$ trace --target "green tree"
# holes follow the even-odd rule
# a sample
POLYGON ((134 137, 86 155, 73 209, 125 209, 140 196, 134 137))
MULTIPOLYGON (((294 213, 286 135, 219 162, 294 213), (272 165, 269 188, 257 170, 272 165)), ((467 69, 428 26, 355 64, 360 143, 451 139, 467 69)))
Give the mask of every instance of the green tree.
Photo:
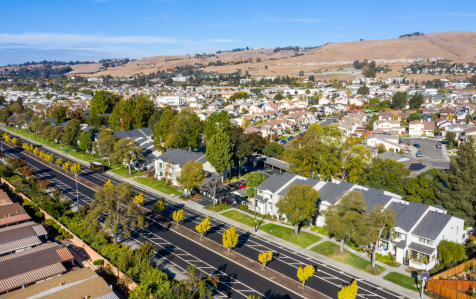
POLYGON ((393 210, 389 209, 384 209, 384 207, 380 205, 375 205, 372 209, 370 213, 365 215, 366 221, 365 219, 366 225, 362 227, 361 234, 365 236, 366 242, 364 241, 362 242, 367 244, 371 243, 373 244, 372 257, 372 268, 375 268, 376 251, 378 247, 377 243, 381 240, 383 232, 391 238, 395 238, 394 226, 396 218, 396 214, 393 210))
POLYGON ((0 110, 0 122, 3 123, 7 123, 7 119, 12 115, 12 111, 7 108, 3 108, 1 109, 0 110))
POLYGON ((91 132, 86 130, 82 132, 79 138, 79 148, 84 151, 86 151, 90 149, 92 144, 92 134, 91 132))
POLYGON ((188 189, 190 191, 195 187, 201 184, 205 180, 207 173, 203 169, 203 163, 191 160, 186 162, 181 169, 179 181, 181 185, 188 189))
POLYGON ((391 159, 382 160, 381 158, 373 158, 369 167, 370 171, 366 172, 359 178, 358 183, 365 186, 366 185, 374 188, 387 190, 387 191, 403 195, 405 194, 405 185, 410 175, 410 171, 406 169, 404 164, 391 159))
POLYGON ((439 176, 439 169, 433 168, 423 173, 420 173, 418 176, 411 178, 405 186, 405 195, 404 199, 408 201, 413 201, 425 203, 431 205, 435 205, 434 200, 438 191, 436 184, 435 184, 439 176))
POLYGON ((56 126, 52 128, 50 132, 50 136, 49 136, 52 142, 52 143, 57 142, 59 142, 60 137, 62 137, 62 135, 59 135, 63 133, 63 126, 56 126))
POLYGON ((340 243, 340 252, 344 253, 344 240, 347 238, 354 240, 356 244, 361 244, 362 234, 363 228, 365 227, 365 223, 363 215, 367 208, 361 191, 351 191, 338 199, 337 204, 330 206, 325 212, 325 220, 326 226, 330 234, 332 234, 340 243))
POLYGON ((143 152, 143 150, 139 144, 135 140, 131 138, 126 138, 118 140, 114 146, 114 151, 111 158, 117 163, 126 163, 129 171, 129 175, 132 175, 131 165, 132 161, 140 159, 145 159, 143 152))
POLYGON ((65 122, 67 116, 68 108, 62 105, 61 105, 54 107, 51 113, 52 113, 52 117, 56 120, 57 124, 60 125, 65 122))
POLYGON ((275 142, 270 142, 265 146, 263 150, 263 154, 268 155, 266 156, 273 157, 282 156, 284 152, 285 149, 284 146, 275 142))
POLYGON ((364 85, 358 88, 360 89, 357 90, 357 94, 362 95, 367 95, 371 92, 370 91, 369 87, 368 87, 364 85))
POLYGON ((116 186, 106 186, 95 193, 91 206, 90 211, 82 225, 86 232, 93 235, 100 231, 107 235, 112 233, 113 237, 113 243, 116 244, 120 234, 125 238, 130 237, 132 231, 146 227, 148 223, 144 221, 144 217, 141 212, 139 207, 133 203, 135 192, 134 188, 128 183, 124 182, 116 186), (99 220, 104 218, 104 222, 99 220))
POLYGON ((50 137, 51 133, 51 132, 53 129, 54 128, 53 125, 50 125, 46 126, 43 130, 42 134, 43 138, 45 138, 47 141, 47 143, 50 137))
POLYGON ((454 132, 447 132, 446 135, 446 139, 448 140, 449 144, 455 143, 454 142, 456 139, 456 133, 454 132))
POLYGON ((166 139, 165 146, 168 148, 185 148, 189 150, 193 148, 198 148, 200 141, 201 137, 202 125, 198 115, 189 109, 184 109, 175 116, 173 120, 173 124, 170 130, 169 134, 166 139))
POLYGON ((407 103, 407 93, 406 91, 404 92, 398 91, 392 96, 392 100, 391 107, 395 109, 401 109, 406 107, 407 103))
POLYGON ((118 102, 122 99, 122 95, 118 95, 107 92, 102 90, 97 92, 96 92, 91 100, 90 107, 90 115, 98 115, 112 112, 113 109, 118 102))
POLYGON ((209 141, 216 133, 229 131, 232 128, 227 111, 222 111, 220 112, 215 112, 210 115, 206 119, 203 124, 203 133, 205 136, 204 140, 209 141))
POLYGON ((65 130, 64 128, 63 139, 62 137, 63 142, 74 147, 75 148, 78 146, 77 141, 81 133, 80 126, 79 128, 80 123, 79 120, 73 119, 75 120, 70 120, 66 126, 65 130))
POLYGON ((408 103, 410 109, 420 109, 420 108, 424 103, 424 98, 423 94, 419 93, 417 93, 410 99, 408 103))
POLYGON ((213 166, 217 173, 223 174, 224 169, 231 170, 233 166, 233 150, 232 145, 230 141, 230 137, 224 133, 218 132, 212 138, 207 146, 207 150, 205 154, 206 159, 213 166))
POLYGON ((363 145, 353 145, 349 150, 343 151, 342 158, 342 165, 343 169, 342 176, 343 179, 353 183, 356 183, 363 174, 370 163, 373 155, 373 151, 369 148, 363 145))
POLYGON ((463 260, 464 257, 466 253, 463 245, 460 244, 456 242, 445 240, 441 240, 439 244, 438 245, 438 253, 439 261, 444 264, 452 263, 452 262, 456 263, 462 260, 463 260))
POLYGON ((238 163, 238 171, 239 177, 241 180, 241 166, 244 161, 245 163, 245 159, 253 154, 253 145, 248 134, 240 134, 235 145, 235 153, 236 159, 238 163))
POLYGON ((471 135, 466 142, 460 144, 455 158, 450 160, 450 169, 441 171, 439 175, 439 180, 435 183, 440 191, 436 193, 435 204, 442 206, 448 210, 448 214, 461 218, 465 220, 465 224, 470 226, 474 225, 476 213, 474 207, 476 203, 476 171, 476 148, 474 140, 471 135))
POLYGON ((174 121, 176 113, 171 107, 167 106, 163 110, 159 121, 155 123, 154 128, 153 140, 155 148, 160 151, 163 151, 169 141, 170 134, 174 126, 174 121))
POLYGON ((101 156, 101 158, 105 155, 108 159, 109 166, 111 166, 111 157, 114 152, 114 147, 117 141, 117 139, 113 132, 109 130, 103 130, 100 134, 100 135, 98 139, 98 149, 99 153, 101 156))
POLYGON ((412 121, 417 120, 421 120, 425 117, 422 115, 417 113, 413 113, 407 118, 407 122, 410 123, 412 121))
POLYGON ((31 117, 29 114, 25 113, 20 113, 16 118, 16 123, 19 127, 24 129, 26 135, 26 130, 28 127, 29 122, 31 121, 31 117))
POLYGON ((276 206, 279 214, 283 214, 295 225, 295 236, 299 235, 299 225, 306 221, 311 221, 317 212, 317 202, 320 196, 316 190, 311 185, 300 185, 294 184, 289 187, 285 197, 284 197, 279 200, 276 206))
POLYGON ((253 172, 249 174, 248 174, 246 178, 246 185, 247 183, 246 193, 250 199, 254 196, 255 223, 255 233, 257 230, 256 207, 257 206, 256 193, 256 187, 260 185, 260 184, 266 180, 265 175, 260 172, 253 172))

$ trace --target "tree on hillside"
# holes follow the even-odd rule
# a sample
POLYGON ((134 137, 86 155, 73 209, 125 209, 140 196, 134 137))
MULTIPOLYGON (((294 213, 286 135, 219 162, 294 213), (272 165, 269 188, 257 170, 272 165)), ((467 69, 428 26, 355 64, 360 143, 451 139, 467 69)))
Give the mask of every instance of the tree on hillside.
POLYGON ((179 181, 181 185, 188 189, 190 191, 195 187, 201 184, 205 179, 207 174, 205 170, 203 170, 203 163, 198 162, 191 160, 186 162, 181 169, 179 181))
POLYGON ((255 233, 257 230, 256 209, 257 204, 256 197, 256 187, 266 180, 265 175, 259 172, 253 172, 249 174, 248 174, 246 178, 246 185, 247 183, 246 194, 247 194, 249 199, 254 198, 255 222, 254 220, 255 226, 255 233))
POLYGON ((112 159, 117 163, 126 163, 129 171, 129 175, 132 175, 131 165, 132 161, 140 159, 145 159, 142 148, 134 139, 130 138, 125 138, 118 140, 114 146, 114 151, 112 155, 112 159))
POLYGON ((92 134, 91 132, 86 130, 82 132, 79 138, 79 148, 84 151, 86 151, 90 149, 91 148, 92 140, 92 134))
POLYGON ((113 243, 116 244, 120 235, 126 238, 130 237, 132 231, 143 228, 147 226, 139 207, 133 203, 135 192, 134 188, 128 183, 124 182, 116 186, 106 186, 95 193, 89 213, 83 223, 85 231, 93 235, 100 231, 106 235, 113 234, 113 243), (103 223, 100 219, 104 219, 103 223))
POLYGON ((439 190, 436 194, 435 203, 447 209, 449 214, 456 216, 465 220, 465 224, 470 226, 474 225, 476 213, 474 207, 476 203, 476 171, 476 147, 473 137, 469 136, 468 141, 459 145, 456 158, 450 160, 450 169, 441 171, 439 175, 439 180, 436 184, 439 190))
POLYGON ((330 206, 325 212, 325 220, 326 226, 330 234, 334 236, 336 240, 340 242, 340 252, 344 253, 344 240, 348 238, 355 241, 356 244, 361 244, 362 230, 364 226, 364 219, 363 215, 367 208, 361 191, 351 191, 338 199, 337 204, 330 206))
POLYGON ((279 200, 276 206, 279 214, 283 214, 295 225, 295 236, 299 235, 299 225, 307 221, 311 221, 317 212, 317 202, 320 196, 313 186, 292 184, 289 188, 285 196, 279 200))
POLYGON ((397 91, 392 97, 392 102, 391 107, 394 109, 401 109, 406 108, 407 102, 407 92, 405 91, 406 92, 397 91))
POLYGON ((232 145, 230 141, 230 137, 224 133, 218 132, 211 139, 206 151, 205 156, 208 162, 213 166, 217 173, 223 174, 224 170, 226 169, 230 171, 233 166, 233 150, 232 145))

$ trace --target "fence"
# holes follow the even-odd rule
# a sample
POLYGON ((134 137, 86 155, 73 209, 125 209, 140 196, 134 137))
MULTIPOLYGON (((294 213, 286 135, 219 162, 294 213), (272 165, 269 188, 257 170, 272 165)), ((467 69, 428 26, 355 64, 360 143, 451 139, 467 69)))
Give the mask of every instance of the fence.
MULTIPOLYGON (((457 299, 473 299, 473 297, 466 294, 458 291, 454 289, 451 289, 440 284, 441 280, 428 280, 426 284, 426 288, 431 291, 440 295, 444 296, 448 298, 457 299)), ((468 285, 468 288, 464 289, 460 289, 462 290, 466 290, 470 287, 468 285)), ((465 281, 460 281, 463 282, 465 281)), ((473 283, 475 282, 470 282, 473 283)))
MULTIPOLYGON (((87 253, 91 260, 91 261, 100 260, 100 259, 104 260, 104 266, 110 265, 112 271, 116 276, 120 278, 127 277, 127 275, 120 271, 106 259, 93 249, 81 239, 60 223, 56 219, 51 216, 45 211, 38 207, 40 211, 44 214, 45 219, 53 219, 57 224, 71 235, 73 236, 72 241, 75 246, 80 247, 87 253)), ((8 186, 13 189, 16 188, 3 178, 0 178, 0 182, 8 186)), ((134 282, 130 282, 127 286, 129 290, 133 290, 137 286, 134 282)), ((31 202, 29 198, 20 192, 16 194, 25 200, 31 202)))
POLYGON ((466 265, 471 265, 475 266, 476 264, 476 259, 474 258, 466 262, 452 268, 443 272, 436 274, 433 278, 436 276, 438 280, 438 278, 448 279, 462 272, 464 272, 464 269, 466 265))

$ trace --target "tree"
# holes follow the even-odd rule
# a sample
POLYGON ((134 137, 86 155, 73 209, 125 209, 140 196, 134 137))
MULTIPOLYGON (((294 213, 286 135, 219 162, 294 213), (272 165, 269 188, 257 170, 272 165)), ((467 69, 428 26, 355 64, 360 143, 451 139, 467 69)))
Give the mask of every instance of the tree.
POLYGON ((70 145, 76 148, 78 144, 77 143, 78 137, 79 137, 81 133, 80 126, 79 128, 80 123, 79 121, 75 119, 76 120, 70 120, 66 126, 65 130, 64 128, 63 141, 68 145, 70 145))
POLYGON ((173 220, 177 223, 177 227, 178 227, 178 223, 183 219, 183 214, 184 210, 183 209, 179 209, 173 212, 173 220))
POLYGON ((215 209, 216 201, 216 191, 219 187, 223 185, 222 178, 223 177, 219 174, 217 173, 213 173, 207 177, 202 183, 201 185, 203 188, 211 190, 211 191, 213 195, 213 209, 215 209))
POLYGON ((423 94, 419 93, 417 93, 410 99, 408 103, 410 109, 420 109, 420 108, 424 103, 424 98, 423 94))
POLYGON ((354 279, 350 285, 344 285, 341 289, 338 294, 338 299, 355 299, 358 291, 357 280, 354 279))
POLYGON ((108 180, 104 185, 103 187, 112 187, 113 185, 110 179, 108 179, 108 180))
POLYGON ((369 87, 368 87, 364 85, 364 86, 359 87, 358 91, 357 89, 357 94, 362 95, 367 95, 371 92, 370 91, 369 87))
POLYGON ((262 269, 264 269, 267 263, 273 260, 273 255, 272 251, 268 251, 268 252, 259 253, 259 255, 258 260, 262 263, 263 267, 262 269))
POLYGON ((263 154, 268 155, 266 156, 273 157, 282 156, 284 152, 284 146, 275 142, 270 142, 265 146, 263 150, 263 154))
POLYGON ((446 139, 447 139, 449 144, 455 143, 454 142, 456 139, 456 133, 454 132, 447 132, 446 135, 446 139))
POLYGON ((139 205, 143 203, 144 201, 144 195, 145 194, 141 193, 137 195, 136 195, 133 200, 134 203, 139 205))
POLYGON ((370 163, 373 155, 373 151, 369 148, 365 146, 361 145, 353 145, 349 150, 343 151, 342 158, 343 175, 342 176, 343 179, 353 183, 356 183, 362 175, 367 167, 370 163))
POLYGON ((450 169, 441 171, 436 182, 439 192, 436 192, 435 204, 439 205, 448 210, 448 214, 464 219, 466 225, 470 226, 474 225, 476 213, 474 207, 476 203, 476 174, 474 170, 476 166, 476 147, 473 137, 469 136, 468 141, 460 144, 455 158, 450 160, 450 169))
POLYGON ((340 241, 340 252, 344 253, 344 240, 349 237, 354 240, 357 241, 356 244, 361 244, 361 235, 364 224, 363 213, 366 211, 367 207, 361 192, 357 191, 351 191, 338 199, 336 204, 329 207, 325 212, 325 220, 326 226, 330 234, 334 236, 336 240, 340 241))
POLYGON ((111 166, 111 156, 114 152, 114 147, 116 143, 117 139, 113 132, 109 130, 103 130, 100 134, 99 138, 98 139, 98 150, 101 156, 105 154, 108 160, 109 166, 111 166))
MULTIPOLYGON (((376 205, 372 208, 371 213, 366 215, 366 225, 361 227, 367 232, 365 237, 368 238, 366 244, 373 243, 372 258, 372 268, 375 268, 375 263, 377 247, 377 244, 380 240, 384 231, 389 235, 387 236, 395 238, 394 225, 396 219, 396 215, 394 211, 390 209, 384 209, 384 207, 380 205, 376 205)), ((361 232, 364 234, 366 232, 361 232)))
POLYGON ((26 130, 31 120, 31 116, 29 114, 25 113, 20 113, 16 118, 16 123, 19 127, 24 129, 26 135, 26 130))
POLYGON ((260 184, 266 180, 265 175, 260 172, 253 172, 247 175, 246 181, 247 185, 246 192, 249 198, 250 198, 254 197, 254 201, 255 219, 255 233, 257 230, 256 207, 257 206, 256 195, 256 187, 260 185, 260 184))
POLYGON ((15 137, 11 140, 11 144, 12 143, 17 146, 21 145, 21 141, 15 137))
POLYGON ((380 143, 375 146, 377 149, 379 154, 382 153, 384 153, 386 149, 384 144, 380 143))
POLYGON ((60 139, 61 139, 61 135, 63 131, 63 127, 61 126, 56 126, 51 129, 49 137, 51 139, 52 143, 60 139))
POLYGON ((91 132, 86 130, 82 132, 79 138, 79 148, 84 151, 86 151, 90 149, 91 148, 92 140, 92 134, 91 132))
POLYGON ((231 170, 233 165, 232 161, 233 155, 233 149, 230 140, 229 136, 222 132, 218 132, 211 139, 206 151, 205 156, 207 160, 214 168, 216 172, 222 174, 225 169, 231 170))
POLYGON ((299 225, 306 221, 311 221, 317 212, 317 202, 320 196, 316 190, 311 185, 302 185, 294 184, 289 187, 285 197, 281 198, 277 203, 278 213, 286 215, 286 218, 290 220, 295 226, 295 236, 299 236, 299 225))
POLYGON ((238 243, 238 236, 237 231, 235 227, 232 226, 226 230, 223 234, 223 246, 228 249, 228 253, 229 253, 231 248, 232 250, 238 243))
POLYGON ((314 267, 311 265, 309 265, 302 268, 301 265, 297 272, 297 276, 299 280, 302 284, 302 290, 304 287, 304 285, 307 280, 314 275, 315 271, 314 267))
POLYGON ((219 112, 215 112, 210 115, 206 119, 203 124, 203 133, 205 136, 204 140, 207 141, 211 140, 213 136, 219 132, 223 132, 228 131, 232 128, 227 111, 223 111, 219 112))
POLYGON ((81 171, 81 164, 79 163, 75 163, 77 164, 73 164, 70 168, 70 171, 75 174, 76 182, 77 199, 78 209, 80 208, 79 200, 78 183, 78 175, 81 171))
POLYGON ((130 138, 123 138, 118 141, 114 146, 114 151, 112 159, 118 163, 126 163, 129 171, 129 175, 132 175, 131 162, 140 158, 145 159, 143 152, 143 150, 140 146, 134 139, 130 138))
POLYGON ((96 92, 91 100, 90 107, 90 115, 98 115, 108 113, 110 113, 118 101, 122 99, 122 96, 117 95, 104 91, 100 91, 96 92))
POLYGON ((392 100, 391 107, 394 109, 402 109, 406 107, 407 103, 407 93, 406 91, 404 92, 398 91, 392 96, 392 100))
POLYGON ((69 170, 71 168, 72 164, 70 161, 68 161, 62 165, 62 168, 65 170, 69 170))
POLYGON ((160 213, 164 210, 165 206, 165 202, 164 198, 160 198, 154 205, 154 212, 159 213, 160 213))
POLYGON ((187 188, 188 190, 192 190, 196 186, 200 185, 205 179, 207 174, 203 169, 203 163, 198 162, 191 160, 186 162, 181 169, 180 176, 179 180, 180 184, 187 188))
POLYGON ((1 109, 0 110, 0 122, 8 125, 7 122, 8 118, 12 115, 12 111, 7 108, 3 108, 1 109))
MULTIPOLYGON (((68 108, 62 105, 58 105, 60 106, 53 107, 51 113, 52 113, 52 117, 56 120, 57 124, 60 125, 65 122, 67 116, 68 108)), ((80 124, 80 121, 76 119, 76 122, 77 120, 80 124)))
POLYGON ((208 232, 208 231, 210 228, 210 223, 209 216, 207 216, 207 217, 203 219, 201 223, 197 225, 195 229, 196 229, 199 234, 201 235, 200 239, 203 237, 204 233, 208 232))
POLYGON ((466 253, 465 250, 464 246, 456 242, 447 240, 441 240, 439 244, 438 245, 438 253, 439 261, 444 264, 452 263, 456 263, 464 259, 466 253))
POLYGON ((404 164, 391 159, 382 160, 381 158, 374 158, 368 167, 369 171, 364 173, 359 179, 358 182, 360 185, 367 186, 374 188, 387 190, 387 191, 403 195, 405 194, 405 185, 410 175, 410 171, 406 169, 404 164))
POLYGON ((46 155, 45 160, 48 162, 52 163, 55 159, 54 153, 49 154, 51 155, 46 155))
MULTIPOLYGON (((248 118, 244 118, 242 122, 242 123, 241 127, 244 128, 246 128, 250 126, 251 124, 250 120, 248 118)), ((243 112, 244 113, 247 111, 243 112)), ((245 109, 244 107, 243 109, 245 109)))
POLYGON ((33 151, 33 154, 38 155, 39 155, 40 151, 36 146, 33 151))
POLYGON ((238 164, 238 171, 239 177, 241 180, 241 165, 245 160, 245 159, 253 154, 253 145, 250 139, 248 134, 239 134, 237 139, 235 143, 234 142, 235 150, 235 154, 238 164))
POLYGON ((47 141, 47 143, 50 137, 51 133, 51 132, 54 127, 53 125, 50 125, 46 126, 43 130, 42 134, 43 138, 45 138, 47 141))
POLYGON ((84 228, 87 233, 95 234, 100 230, 105 234, 113 234, 113 243, 116 244, 119 236, 122 234, 124 238, 130 237, 132 231, 136 229, 141 229, 147 226, 139 207, 133 203, 133 198, 135 194, 134 188, 128 183, 124 182, 116 186, 106 186, 95 193, 94 198, 92 202, 90 211, 83 223, 84 228), (105 219, 101 222, 99 219, 105 219))
POLYGON ((70 116, 71 119, 76 119, 80 121, 82 124, 83 120, 83 111, 82 111, 78 109, 77 109, 71 113, 70 116))
POLYGON ((59 166, 63 164, 63 160, 61 157, 55 161, 55 164, 59 166))

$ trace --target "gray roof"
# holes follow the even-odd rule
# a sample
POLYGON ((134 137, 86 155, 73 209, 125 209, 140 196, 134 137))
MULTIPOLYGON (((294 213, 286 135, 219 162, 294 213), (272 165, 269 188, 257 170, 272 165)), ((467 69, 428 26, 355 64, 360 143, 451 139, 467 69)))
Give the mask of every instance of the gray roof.
POLYGON ((206 163, 207 161, 205 158, 205 154, 201 152, 185 151, 187 150, 177 149, 172 149, 164 153, 159 156, 159 159, 165 162, 166 162, 170 159, 171 163, 174 164, 179 164, 181 168, 186 162, 193 160, 193 161, 197 161, 202 163, 206 163))
POLYGON ((391 159, 397 161, 404 161, 413 159, 413 157, 409 154, 400 154, 389 151, 377 155, 378 158, 384 159, 383 160, 387 159, 391 159))
POLYGON ((274 174, 270 177, 266 179, 263 183, 256 187, 259 190, 268 190, 273 193, 277 191, 288 182, 297 175, 290 173, 285 172, 287 173, 279 174, 274 174))
POLYGON ((412 234, 422 237, 426 239, 435 240, 453 216, 433 211, 428 211, 422 220, 418 225, 413 231, 412 234))
POLYGON ((289 166, 289 163, 279 160, 274 158, 266 157, 264 163, 265 163, 274 167, 276 167, 283 170, 287 170, 289 166))
POLYGON ((436 248, 434 248, 420 244, 413 242, 411 242, 408 248, 428 255, 432 255, 436 248))
MULTIPOLYGON (((415 202, 410 202, 403 210, 398 210, 401 212, 399 213, 395 210, 397 217, 395 223, 395 227, 399 227, 405 231, 409 232, 416 223, 421 216, 426 212, 429 207, 429 205, 421 203, 415 202)), ((389 208, 394 210, 394 205, 390 205, 389 208)))
POLYGON ((285 196, 292 185, 306 185, 314 187, 321 181, 311 178, 307 178, 306 180, 302 180, 298 178, 299 179, 296 179, 290 184, 283 189, 277 194, 280 196, 285 196))
POLYGON ((402 240, 397 244, 397 248, 404 249, 406 246, 406 244, 404 240, 402 240))
POLYGON ((363 191, 362 194, 364 198, 365 204, 367 205, 367 209, 366 211, 367 213, 371 211, 374 206, 379 205, 384 206, 394 197, 383 194, 385 190, 379 189, 369 188, 369 190, 367 191, 363 191))
POLYGON ((352 183, 342 181, 338 184, 334 183, 326 183, 322 188, 318 190, 318 192, 320 196, 320 200, 329 202, 330 204, 334 204, 336 203, 338 198, 345 194, 348 190, 354 186, 354 184, 352 183))

